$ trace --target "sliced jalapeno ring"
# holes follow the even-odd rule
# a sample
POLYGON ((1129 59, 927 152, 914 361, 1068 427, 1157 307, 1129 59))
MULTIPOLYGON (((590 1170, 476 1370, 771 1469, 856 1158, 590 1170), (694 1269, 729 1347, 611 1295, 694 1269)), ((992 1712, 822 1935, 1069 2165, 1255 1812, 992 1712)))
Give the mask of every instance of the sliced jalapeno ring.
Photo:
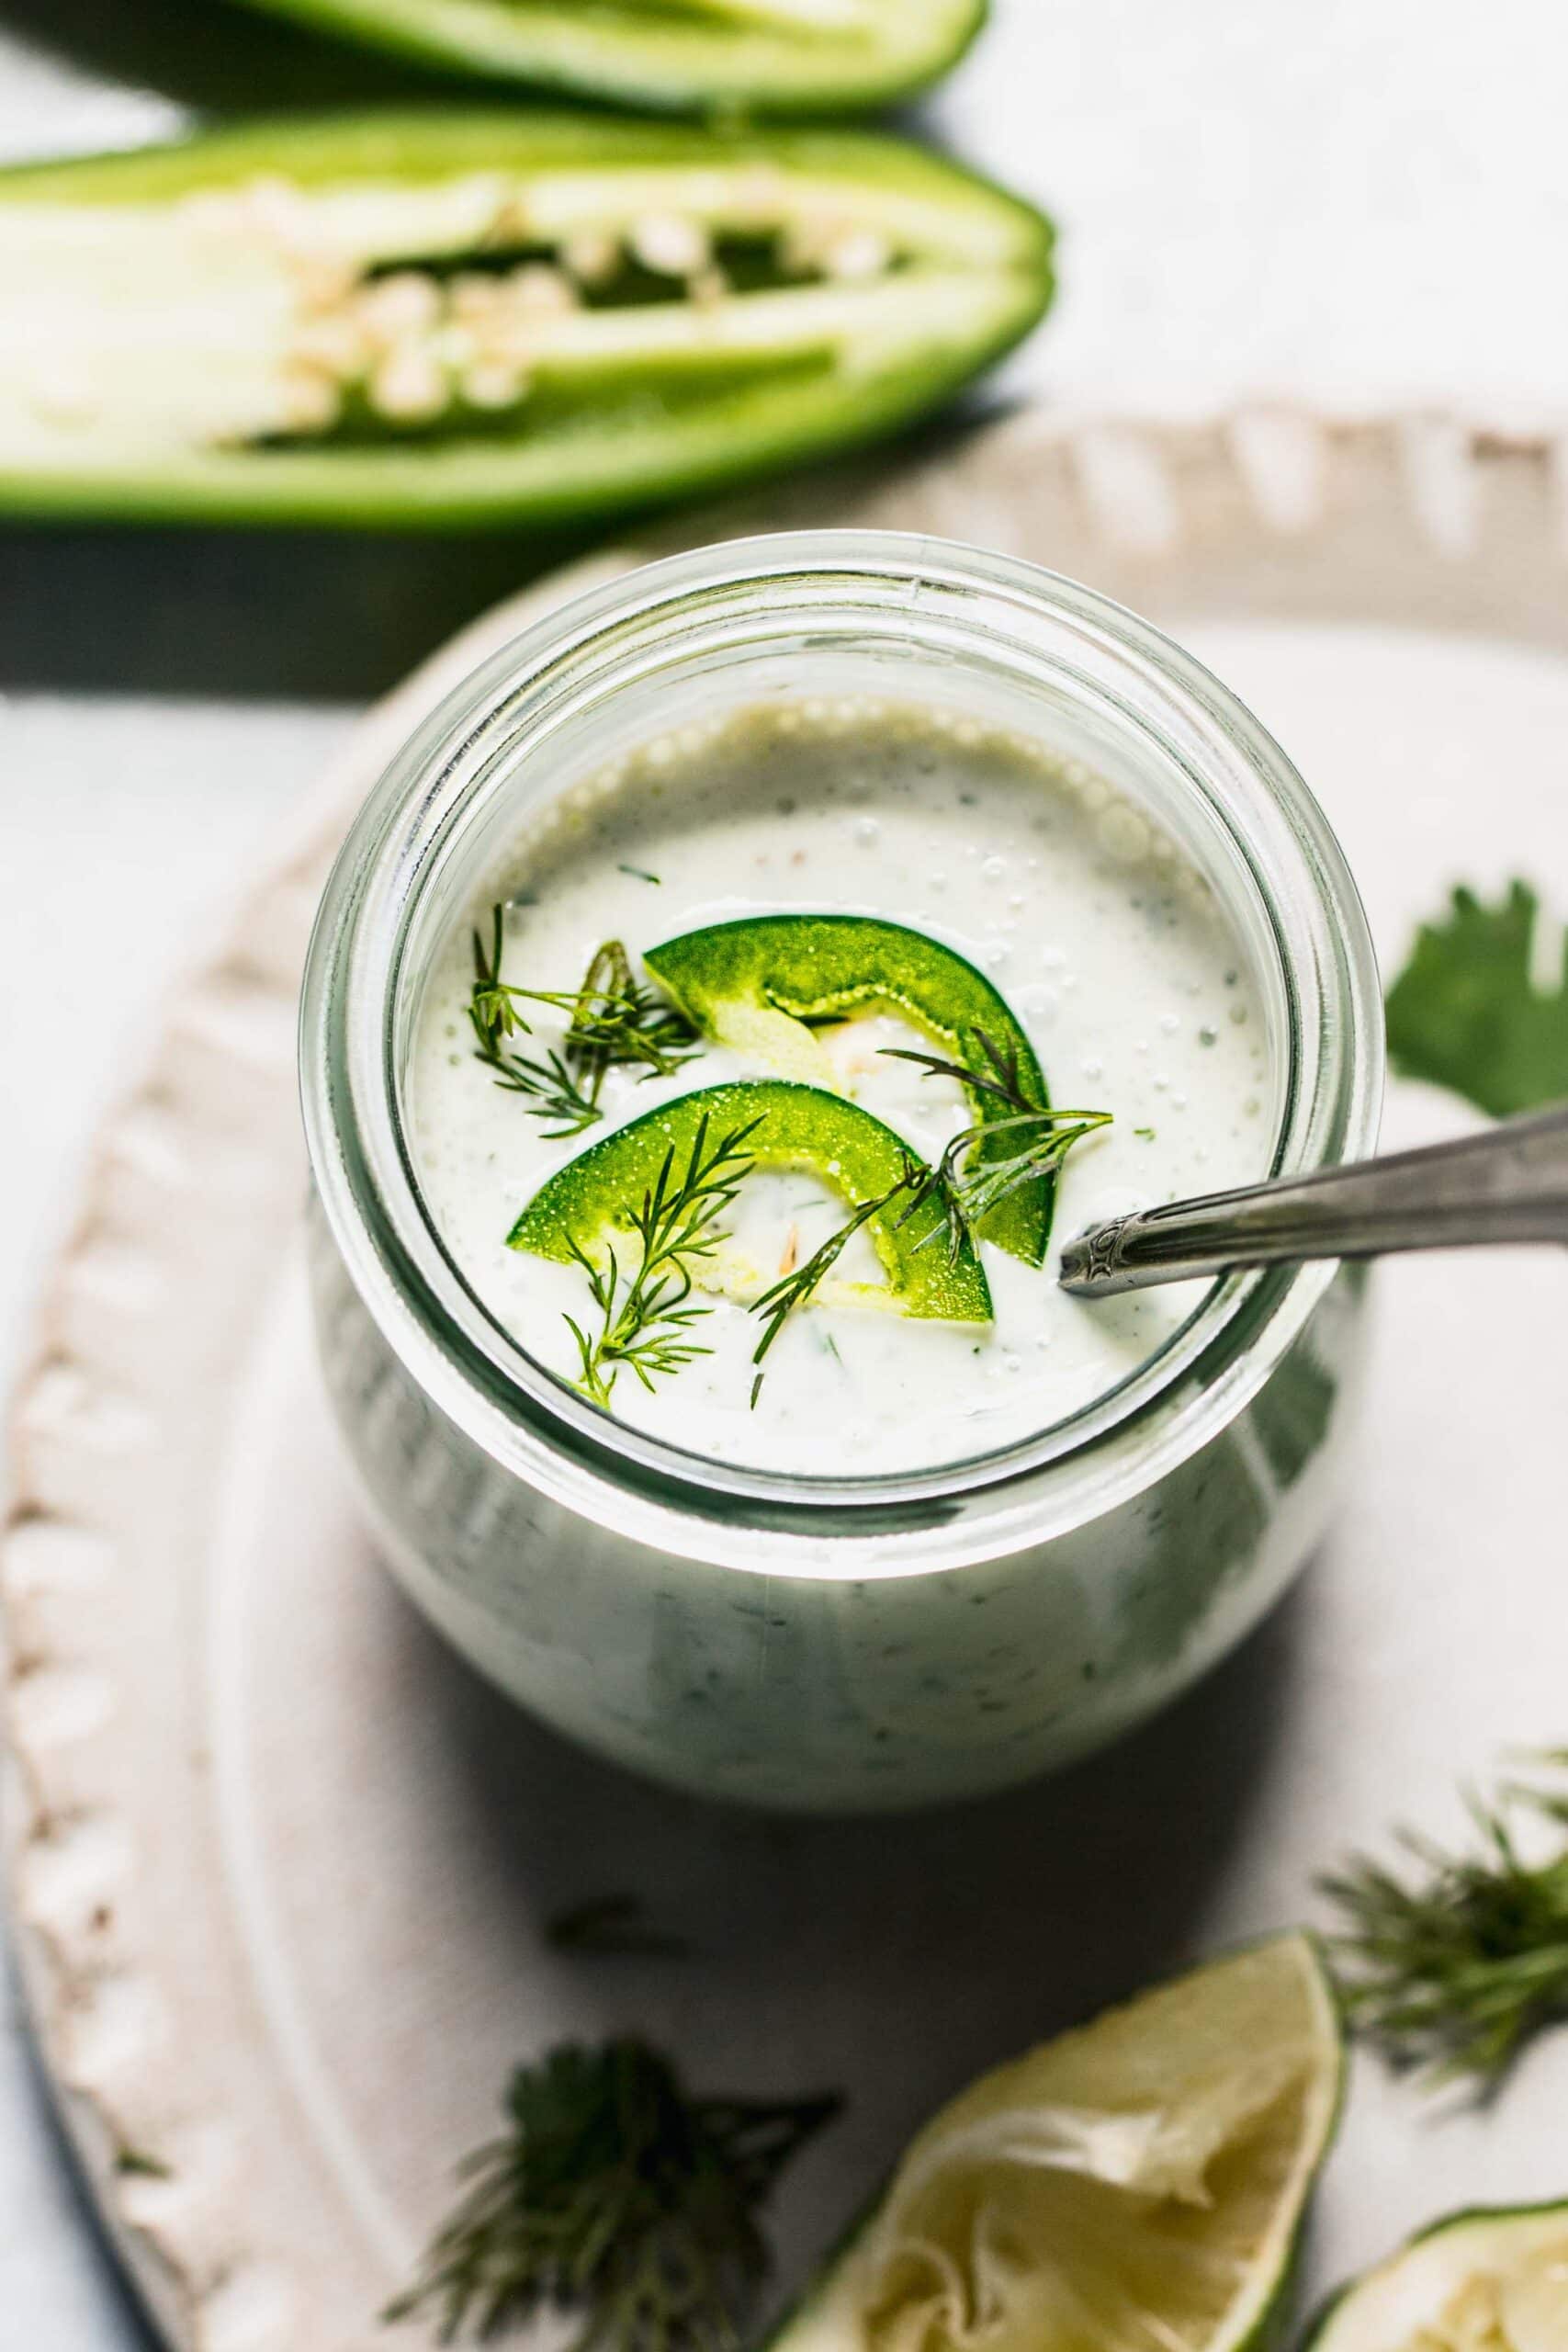
MULTIPOLYGON (((627 1212, 648 1194, 668 1153, 680 1164, 689 1158, 700 1128, 714 1138, 730 1125, 748 1127, 746 1152, 759 1167, 805 1170, 857 1207, 882 1200, 919 1163, 894 1130, 860 1106, 811 1085, 785 1080, 733 1080, 687 1093, 608 1134, 567 1162, 535 1193, 507 1236, 509 1247, 567 1263, 585 1254, 597 1264, 626 1228, 627 1212)), ((886 1285, 835 1283, 824 1298, 919 1318, 985 1323, 992 1319, 992 1296, 969 1236, 960 1231, 950 1250, 942 1214, 933 1200, 879 1205, 870 1218, 866 1234, 887 1277, 886 1285)), ((755 1268, 737 1267, 734 1254, 721 1246, 696 1272, 697 1287, 723 1291, 755 1283, 755 1268)))
POLYGON ((137 153, 0 172, 0 312, 17 336, 0 375, 0 511, 439 527, 571 517, 716 485, 884 433, 939 401, 1035 323, 1051 296, 1050 227, 1030 208, 947 162, 880 136, 821 131, 731 137, 691 128, 555 115, 437 115, 265 125, 137 153))

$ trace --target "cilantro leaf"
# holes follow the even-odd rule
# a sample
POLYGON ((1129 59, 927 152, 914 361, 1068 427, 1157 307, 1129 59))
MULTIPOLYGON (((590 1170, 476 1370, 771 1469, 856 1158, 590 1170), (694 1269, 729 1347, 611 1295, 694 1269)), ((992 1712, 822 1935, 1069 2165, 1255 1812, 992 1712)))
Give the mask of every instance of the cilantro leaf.
POLYGON ((1540 912, 1540 899, 1530 886, 1516 879, 1500 903, 1484 905, 1470 888, 1457 888, 1444 921, 1422 926, 1408 962, 1388 992, 1386 1011, 1391 1057, 1400 1073, 1450 1087, 1494 1116, 1506 1116, 1568 1096, 1568 938, 1563 943, 1561 977, 1555 987, 1542 992, 1532 978, 1532 944, 1540 912))

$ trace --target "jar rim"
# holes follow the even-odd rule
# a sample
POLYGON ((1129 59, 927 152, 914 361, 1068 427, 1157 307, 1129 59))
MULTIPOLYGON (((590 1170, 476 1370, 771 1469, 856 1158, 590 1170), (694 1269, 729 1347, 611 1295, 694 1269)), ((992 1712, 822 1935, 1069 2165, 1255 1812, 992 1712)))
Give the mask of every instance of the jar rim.
POLYGON ((301 1090, 312 1174, 328 1227, 365 1306, 420 1388, 489 1453, 592 1518, 645 1514, 650 1541, 671 1549, 671 1528, 750 1526, 771 1556, 797 1539, 897 1536, 967 1516, 987 1522, 991 1550, 1008 1528, 1070 1525, 1162 1475, 1243 1408, 1286 1351, 1332 1277, 1332 1267, 1287 1268, 1217 1281, 1174 1334, 1120 1383, 1034 1436, 929 1471, 830 1476, 751 1468, 698 1454, 612 1419, 526 1354, 460 1276, 430 1222, 401 1134, 389 1012, 413 917, 456 827, 481 801, 495 766, 542 728, 568 723, 585 693, 611 691, 628 663, 705 612, 729 629, 878 608, 911 632, 1018 631, 1018 646, 1044 669, 1086 682, 1178 764, 1239 846, 1280 954, 1290 1056, 1272 1167, 1301 1174, 1371 1148, 1382 1102, 1381 992, 1366 918, 1337 840, 1297 769, 1234 693, 1158 629, 1096 592, 1031 563, 922 535, 839 529, 731 540, 640 567, 560 606, 501 650, 450 693, 393 760, 358 813, 328 879, 308 953, 300 1025, 301 1090))

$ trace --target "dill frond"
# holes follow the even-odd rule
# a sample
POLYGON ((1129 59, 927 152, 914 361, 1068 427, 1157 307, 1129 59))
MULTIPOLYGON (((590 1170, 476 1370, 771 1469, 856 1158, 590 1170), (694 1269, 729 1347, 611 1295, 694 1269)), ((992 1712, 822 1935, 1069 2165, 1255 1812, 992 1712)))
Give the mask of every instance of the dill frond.
POLYGON ((757 2213, 787 2162, 840 2109, 837 2097, 768 2101, 693 2098, 669 2060, 637 2039, 615 2039, 594 2048, 565 2043, 513 2075, 506 2098, 507 2131, 461 2167, 468 2185, 454 2212, 434 2236, 412 2286, 385 2311, 387 2320, 432 2317, 443 2342, 488 2339, 550 2311, 581 2315, 574 2352, 739 2352, 739 2330, 770 2264, 757 2213))
POLYGON ((501 979, 505 910, 499 903, 492 908, 489 938, 477 928, 472 934, 474 971, 468 1008, 477 1057, 492 1070, 497 1084, 525 1098, 530 1114, 557 1123, 545 1132, 552 1140, 575 1136, 601 1117, 599 1099, 605 1072, 613 1067, 640 1068, 645 1077, 668 1075, 693 1057, 698 1035, 682 1013, 636 978, 622 942, 605 941, 594 954, 580 989, 570 991, 529 990, 501 979), (562 1046, 539 1057, 521 1054, 508 1041, 532 1033, 523 1005, 538 1004, 570 1015, 562 1046))
POLYGON ((625 1365, 650 1391, 657 1377, 671 1375, 709 1350, 690 1337, 692 1327, 712 1308, 692 1301, 695 1270, 724 1238, 719 1221, 734 1202, 755 1157, 745 1148, 761 1121, 756 1118, 708 1143, 709 1122, 705 1114, 698 1125, 683 1170, 677 1175, 673 1146, 667 1150, 655 1182, 625 1217, 638 1242, 639 1261, 628 1273, 611 1247, 598 1263, 572 1234, 566 1237, 573 1257, 583 1269, 599 1321, 592 1335, 569 1316, 565 1318, 578 1349, 581 1364, 578 1385, 596 1403, 608 1409, 618 1371, 625 1365))
MULTIPOLYGON (((1471 1802, 1476 1838, 1473 1851, 1450 1851, 1434 1839, 1405 1832, 1398 1843, 1408 1866, 1402 1871, 1359 1855, 1320 1884, 1346 1922, 1331 1944, 1349 2020, 1397 2067, 1424 2070, 1438 2081, 1471 2080, 1482 2092, 1495 2091, 1534 2035, 1568 2017, 1568 1792, 1530 1781, 1506 1782, 1494 1803, 1471 1802), (1565 1832, 1560 1849, 1541 1861, 1527 1860, 1521 1849, 1520 1831, 1529 1821, 1565 1832)), ((1568 1772, 1568 1750, 1550 1752, 1539 1760, 1544 1770, 1568 1772)))

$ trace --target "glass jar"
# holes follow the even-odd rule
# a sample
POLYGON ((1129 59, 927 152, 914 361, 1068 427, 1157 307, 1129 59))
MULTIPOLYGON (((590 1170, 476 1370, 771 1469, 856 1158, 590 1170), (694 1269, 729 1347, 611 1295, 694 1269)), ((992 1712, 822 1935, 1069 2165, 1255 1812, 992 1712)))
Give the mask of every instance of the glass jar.
POLYGON ((1278 1080, 1274 1168, 1302 1173, 1371 1149, 1382 1095, 1381 1004, 1367 925, 1338 846, 1299 776, 1265 731, 1217 681, 1154 628, 1084 588, 1021 562, 915 536, 838 532, 734 541, 646 568, 558 610, 479 669, 423 727, 368 798, 331 876, 310 954, 302 1016, 302 1088, 314 1182, 310 1259, 321 1348, 330 1395, 386 1557, 418 1604, 476 1666, 551 1724, 636 1770, 710 1795, 813 1811, 896 1808, 992 1791, 1097 1748, 1189 1686, 1265 1613, 1319 1537, 1332 1501, 1359 1346, 1360 1279, 1322 1265, 1218 1282, 1166 1346, 1110 1393, 1023 1443, 964 1463, 899 1476, 787 1476, 705 1460, 615 1421, 533 1360, 460 1278, 420 1202, 400 1106, 423 971, 480 872, 525 810, 683 718, 793 692, 954 702, 1081 757, 1156 819, 1215 889, 1254 967, 1278 1080))

